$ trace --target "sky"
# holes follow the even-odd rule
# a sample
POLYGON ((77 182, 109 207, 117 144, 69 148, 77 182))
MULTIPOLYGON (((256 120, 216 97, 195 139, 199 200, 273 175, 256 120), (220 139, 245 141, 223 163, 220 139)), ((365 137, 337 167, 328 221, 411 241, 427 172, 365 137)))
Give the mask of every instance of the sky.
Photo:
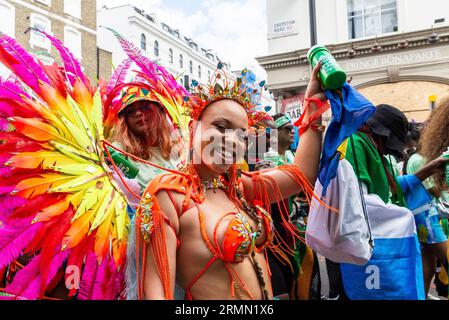
POLYGON ((261 80, 266 79, 266 73, 258 64, 254 57, 267 55, 267 44, 266 0, 98 0, 96 4, 99 8, 104 5, 111 7, 124 4, 130 4, 144 10, 148 13, 156 13, 161 21, 175 29, 179 29, 185 36, 190 37, 203 47, 213 49, 223 61, 230 62, 232 70, 238 70, 248 67, 256 73, 257 78, 261 80))

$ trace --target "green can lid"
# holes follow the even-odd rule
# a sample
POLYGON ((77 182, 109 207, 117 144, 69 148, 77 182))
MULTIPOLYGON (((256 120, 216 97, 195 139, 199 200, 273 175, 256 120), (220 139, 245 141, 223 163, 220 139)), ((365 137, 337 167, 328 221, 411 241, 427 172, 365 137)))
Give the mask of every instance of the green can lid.
POLYGON ((308 50, 307 55, 308 60, 310 61, 312 57, 316 52, 324 50, 328 52, 330 52, 325 46, 317 44, 313 46, 308 50))
POLYGON ((341 71, 336 71, 331 74, 327 75, 329 76, 325 79, 324 87, 328 89, 334 90, 342 88, 345 83, 347 79, 347 76, 345 72, 341 71))

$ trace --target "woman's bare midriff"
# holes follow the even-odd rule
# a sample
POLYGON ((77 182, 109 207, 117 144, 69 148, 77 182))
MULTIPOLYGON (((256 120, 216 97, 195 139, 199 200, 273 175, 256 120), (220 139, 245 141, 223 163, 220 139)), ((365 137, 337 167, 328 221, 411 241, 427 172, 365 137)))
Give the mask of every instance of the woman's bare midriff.
MULTIPOLYGON (((177 254, 177 282, 185 289, 206 266, 213 256, 201 235, 197 207, 195 206, 182 215, 179 222, 179 236, 181 244, 177 254)), ((251 299, 239 283, 237 276, 234 277, 238 285, 233 298, 231 290, 231 279, 223 261, 217 258, 208 269, 193 286, 190 291, 192 297, 196 300, 233 299, 251 299)), ((220 190, 215 193, 208 191, 206 201, 199 206, 205 217, 206 231, 210 240, 214 241, 213 232, 220 218, 230 212, 237 212, 237 209, 224 192, 220 190)), ((262 299, 262 293, 256 271, 249 257, 247 256, 240 263, 227 263, 228 269, 232 270, 243 282, 245 287, 249 290, 254 299, 262 299)), ((263 272, 267 290, 272 299, 272 289, 266 262, 263 253, 256 253, 256 259, 263 272)), ((221 250, 224 236, 230 220, 234 218, 232 214, 221 221, 217 231, 218 242, 221 250)), ((250 223, 253 230, 257 230, 257 223, 245 213, 244 214, 250 223)), ((265 237, 264 233, 258 238, 258 243, 262 243, 265 237)))

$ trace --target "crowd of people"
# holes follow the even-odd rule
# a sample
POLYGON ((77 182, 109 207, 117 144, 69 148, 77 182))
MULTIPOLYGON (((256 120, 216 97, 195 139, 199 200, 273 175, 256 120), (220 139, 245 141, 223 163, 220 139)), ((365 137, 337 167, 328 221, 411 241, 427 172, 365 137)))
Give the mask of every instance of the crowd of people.
MULTIPOLYGON (((0 81, 0 275, 0 299, 191 299, 320 300, 326 293, 321 290, 322 277, 329 277, 328 299, 377 298, 370 295, 359 297, 349 289, 347 266, 326 257, 327 275, 320 269, 319 256, 307 243, 306 236, 311 203, 330 208, 338 216, 340 210, 325 201, 332 195, 318 195, 313 189, 323 165, 320 161, 326 139, 321 114, 332 105, 319 79, 320 64, 313 68, 305 94, 304 109, 299 126, 299 142, 295 151, 291 147, 295 137, 294 124, 286 114, 269 115, 259 110, 253 94, 264 87, 250 88, 243 82, 244 73, 235 80, 228 79, 220 64, 208 84, 193 83, 189 93, 165 70, 117 35, 129 56, 107 83, 91 86, 73 57, 65 55, 64 66, 43 66, 11 39, 1 33, 0 61, 12 70, 13 75, 0 81)), ((449 199, 444 168, 449 160, 441 155, 449 148, 449 98, 445 98, 424 124, 409 122, 404 114, 393 106, 381 104, 363 125, 345 133, 345 152, 337 154, 350 163, 360 183, 362 199, 375 199, 386 217, 399 206, 415 223, 418 262, 415 270, 422 273, 410 285, 420 298, 427 296, 433 279, 443 295, 447 295, 447 254, 449 199)), ((394 281, 386 276, 381 285, 387 288, 383 298, 396 297, 394 281)), ((376 245, 373 257, 380 255, 376 245)))

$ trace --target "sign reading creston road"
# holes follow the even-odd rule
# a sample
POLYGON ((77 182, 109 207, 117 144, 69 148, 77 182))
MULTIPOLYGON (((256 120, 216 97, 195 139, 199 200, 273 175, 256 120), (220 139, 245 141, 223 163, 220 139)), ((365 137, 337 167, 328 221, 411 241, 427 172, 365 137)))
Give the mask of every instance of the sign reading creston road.
POLYGON ((378 56, 370 58, 364 58, 356 59, 348 61, 339 61, 339 62, 343 69, 349 72, 359 70, 365 70, 394 65, 402 65, 436 61, 441 59, 446 56, 441 51, 437 49, 432 49, 434 50, 418 51, 403 53, 385 54, 378 56))
POLYGON ((296 33, 296 20, 288 20, 286 21, 281 22, 277 23, 274 23, 273 28, 273 33, 270 35, 273 37, 278 37, 282 36, 289 35, 296 33))

